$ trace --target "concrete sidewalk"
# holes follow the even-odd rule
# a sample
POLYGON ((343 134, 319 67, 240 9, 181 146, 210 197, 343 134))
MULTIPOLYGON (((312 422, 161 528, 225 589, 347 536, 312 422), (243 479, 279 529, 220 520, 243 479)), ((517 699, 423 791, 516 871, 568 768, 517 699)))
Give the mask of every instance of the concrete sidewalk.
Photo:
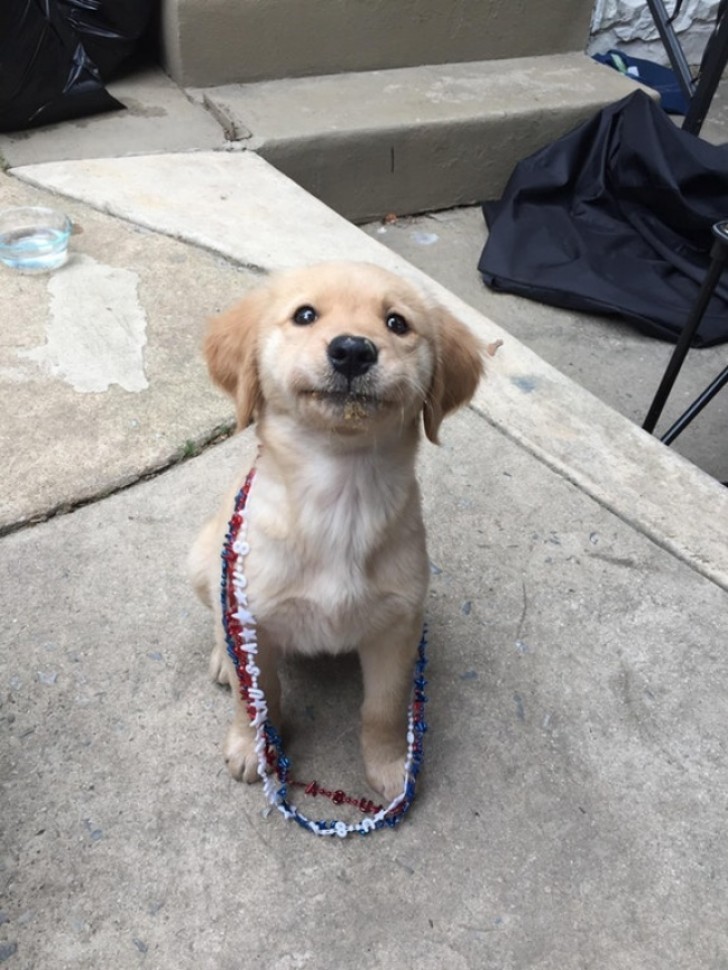
MULTIPOLYGON (((0 177, 2 202, 55 199, 84 231, 73 237, 73 260, 53 277, 1 277, 15 312, 2 349, 4 480, 0 547, 3 679, 4 890, 0 958, 8 967, 299 968, 501 968, 653 970, 725 967, 728 954, 726 803, 728 496, 722 487, 555 370, 503 330, 312 198, 252 153, 203 152, 33 164, 0 177), (445 425, 443 448, 422 448, 421 471, 432 555, 430 705, 424 776, 413 812, 398 830, 333 845, 263 812, 262 791, 230 783, 219 755, 230 699, 206 680, 210 622, 183 579, 181 563, 195 531, 255 446, 251 433, 208 446, 230 424, 230 406, 209 385, 196 349, 203 320, 273 268, 342 255, 373 260, 418 278, 486 340, 504 339, 473 406, 445 425), (126 368, 93 374, 79 366, 88 344, 83 328, 67 329, 74 299, 88 334, 114 326, 127 337, 126 368), (99 311, 113 298, 113 320, 99 311)), ((358 678, 350 663, 317 663, 289 668, 296 773, 362 792, 357 741, 358 678)))

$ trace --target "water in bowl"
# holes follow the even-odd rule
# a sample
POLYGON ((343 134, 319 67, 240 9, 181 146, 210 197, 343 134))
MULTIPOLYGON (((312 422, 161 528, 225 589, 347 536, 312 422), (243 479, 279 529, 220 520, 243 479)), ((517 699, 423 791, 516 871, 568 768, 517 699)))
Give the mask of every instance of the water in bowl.
POLYGON ((56 269, 65 263, 67 256, 68 230, 44 226, 37 226, 9 230, 0 234, 0 262, 13 269, 25 272, 46 272, 56 269))

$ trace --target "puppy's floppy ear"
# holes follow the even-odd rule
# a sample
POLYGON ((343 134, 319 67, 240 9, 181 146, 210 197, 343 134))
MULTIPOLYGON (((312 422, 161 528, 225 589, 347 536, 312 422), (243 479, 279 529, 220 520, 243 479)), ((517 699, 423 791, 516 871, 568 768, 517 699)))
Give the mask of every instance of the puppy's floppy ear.
POLYGON ((261 401, 261 393, 257 361, 258 321, 264 309, 268 293, 263 289, 255 289, 236 305, 210 321, 204 344, 204 352, 210 375, 215 382, 235 400, 238 429, 243 429, 253 421, 256 409, 261 401))
POLYGON ((447 311, 439 307, 439 325, 437 336, 435 367, 432 382, 424 404, 423 415, 425 431, 429 440, 438 445, 438 429, 444 417, 469 401, 472 397, 484 372, 484 364, 481 344, 468 328, 447 311))

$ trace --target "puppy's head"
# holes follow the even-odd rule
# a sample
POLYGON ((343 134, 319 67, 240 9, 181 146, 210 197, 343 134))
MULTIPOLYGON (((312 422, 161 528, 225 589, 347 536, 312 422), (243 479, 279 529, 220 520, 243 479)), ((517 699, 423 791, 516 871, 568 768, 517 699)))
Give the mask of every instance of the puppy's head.
POLYGON ((376 434, 384 428, 411 425, 422 412, 427 436, 436 443, 441 419, 471 398, 484 369, 479 346, 469 329, 403 279, 373 264, 340 262, 323 264, 277 274, 225 313, 211 321, 204 349, 212 378, 235 399, 239 427, 244 427, 261 414, 287 414, 306 426, 346 434, 376 434))

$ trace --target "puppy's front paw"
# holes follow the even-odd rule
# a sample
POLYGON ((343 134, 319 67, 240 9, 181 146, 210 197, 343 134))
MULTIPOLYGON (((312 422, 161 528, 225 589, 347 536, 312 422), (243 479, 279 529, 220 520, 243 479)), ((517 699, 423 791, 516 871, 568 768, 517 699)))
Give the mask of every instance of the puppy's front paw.
POLYGON ((368 783, 386 799, 390 801, 403 792, 405 772, 405 757, 399 757, 390 761, 377 762, 369 761, 366 766, 366 774, 368 783))
POLYGON ((255 749, 255 735, 251 728, 246 725, 242 727, 235 722, 230 725, 224 744, 224 752, 225 762, 232 777, 238 781, 242 780, 248 783, 256 782, 259 778, 258 771, 258 761, 255 749))
POLYGON ((230 663, 225 652, 216 644, 213 648, 210 656, 209 667, 209 674, 212 680, 224 686, 233 686, 233 681, 231 680, 230 663))

